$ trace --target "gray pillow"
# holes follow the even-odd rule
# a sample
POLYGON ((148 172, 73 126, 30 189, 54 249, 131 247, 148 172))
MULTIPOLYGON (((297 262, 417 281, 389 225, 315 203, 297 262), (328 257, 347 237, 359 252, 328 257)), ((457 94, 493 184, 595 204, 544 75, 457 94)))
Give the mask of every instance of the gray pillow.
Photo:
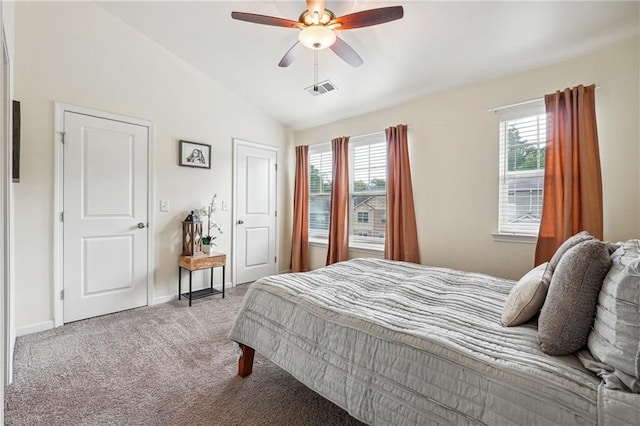
POLYGON ((594 358, 611 367, 615 375, 633 392, 640 393, 640 240, 635 239, 624 242, 611 256, 612 266, 604 280, 599 297, 593 330, 589 333, 587 346, 594 358))
POLYGON ((543 305, 547 293, 551 278, 551 269, 547 267, 549 262, 545 262, 531 270, 526 274, 515 284, 505 302, 502 313, 502 324, 507 327, 519 325, 527 321, 537 314, 543 305))
POLYGON ((597 239, 591 239, 580 243, 567 250, 560 260, 553 274, 547 296, 538 320, 538 338, 542 351, 551 355, 566 355, 576 351, 586 344, 589 333, 594 320, 597 301, 603 280, 611 265, 611 260, 606 245, 597 239))
POLYGON ((571 248, 582 242, 596 239, 586 231, 582 231, 570 237, 561 244, 556 251, 549 262, 550 267, 552 272, 556 269, 560 260, 565 253, 571 248))

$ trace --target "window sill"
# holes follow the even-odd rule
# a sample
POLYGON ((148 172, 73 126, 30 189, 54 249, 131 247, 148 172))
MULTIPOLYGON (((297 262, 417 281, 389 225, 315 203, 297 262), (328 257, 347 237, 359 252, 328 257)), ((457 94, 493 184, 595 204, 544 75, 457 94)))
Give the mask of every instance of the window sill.
POLYGON ((535 235, 515 234, 495 233, 491 234, 495 242, 521 243, 528 244, 536 244, 538 237, 535 235))
MULTIPOLYGON (((354 251, 366 253, 379 254, 384 252, 384 245, 380 244, 354 243, 350 243, 349 248, 350 251, 354 251)), ((327 239, 309 237, 309 245, 313 247, 320 247, 327 248, 327 239)))
POLYGON ((378 244, 356 243, 350 243, 349 247, 350 251, 367 252, 379 254, 380 253, 384 253, 384 244, 378 244))
POLYGON ((327 240, 325 239, 319 238, 309 237, 309 245, 313 247, 327 247, 327 240))

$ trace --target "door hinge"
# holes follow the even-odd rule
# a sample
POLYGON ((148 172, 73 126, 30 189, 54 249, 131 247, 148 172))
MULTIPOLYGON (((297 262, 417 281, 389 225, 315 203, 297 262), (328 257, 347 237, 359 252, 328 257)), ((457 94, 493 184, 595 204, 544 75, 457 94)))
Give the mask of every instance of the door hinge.
POLYGON ((60 212, 60 221, 63 222, 64 222, 64 212, 60 212))
POLYGON ((59 133, 61 138, 61 141, 64 145, 65 141, 65 132, 57 132, 59 133))
POLYGON ((277 263, 277 256, 275 256, 274 259, 274 263, 277 263))
POLYGON ((60 299, 63 300, 64 300, 64 289, 60 291, 60 299))
POLYGON ((275 164, 274 164, 276 172, 277 172, 278 167, 277 163, 275 164))
POLYGON ((275 210, 275 217, 277 217, 278 213, 277 215, 277 210, 275 210))

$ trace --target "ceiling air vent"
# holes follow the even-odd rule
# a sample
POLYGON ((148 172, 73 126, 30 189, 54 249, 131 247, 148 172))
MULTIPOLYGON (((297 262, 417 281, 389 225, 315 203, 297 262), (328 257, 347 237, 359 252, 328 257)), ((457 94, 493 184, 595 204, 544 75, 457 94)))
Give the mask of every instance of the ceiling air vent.
POLYGON ((337 87, 329 80, 326 80, 319 83, 315 86, 310 86, 304 89, 314 96, 317 96, 336 91, 337 87))

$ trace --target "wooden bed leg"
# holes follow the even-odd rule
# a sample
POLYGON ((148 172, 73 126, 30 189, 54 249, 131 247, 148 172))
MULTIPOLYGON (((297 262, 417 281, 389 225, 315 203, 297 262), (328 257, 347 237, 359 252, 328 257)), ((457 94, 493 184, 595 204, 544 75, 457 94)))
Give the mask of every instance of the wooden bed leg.
POLYGON ((238 375, 242 377, 246 377, 252 373, 252 369, 255 350, 247 345, 239 344, 242 354, 238 361, 238 375))

